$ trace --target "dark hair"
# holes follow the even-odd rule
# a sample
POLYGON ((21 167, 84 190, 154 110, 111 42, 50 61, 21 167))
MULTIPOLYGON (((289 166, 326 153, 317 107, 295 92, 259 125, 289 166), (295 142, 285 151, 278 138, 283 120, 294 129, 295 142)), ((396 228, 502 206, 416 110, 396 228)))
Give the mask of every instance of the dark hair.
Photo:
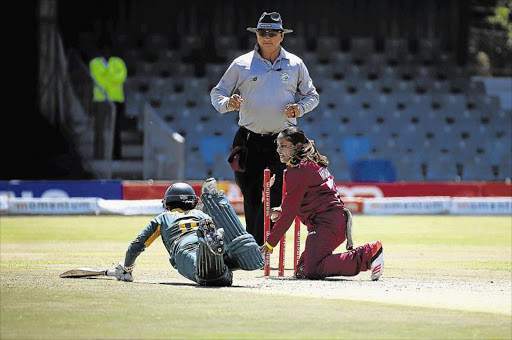
POLYGON ((280 131, 277 138, 282 138, 290 141, 293 145, 302 144, 302 148, 295 153, 291 158, 290 163, 292 167, 297 167, 301 162, 308 161, 319 164, 321 166, 326 167, 329 165, 329 161, 327 157, 320 154, 315 145, 313 140, 308 139, 306 135, 303 130, 296 126, 289 126, 280 131))

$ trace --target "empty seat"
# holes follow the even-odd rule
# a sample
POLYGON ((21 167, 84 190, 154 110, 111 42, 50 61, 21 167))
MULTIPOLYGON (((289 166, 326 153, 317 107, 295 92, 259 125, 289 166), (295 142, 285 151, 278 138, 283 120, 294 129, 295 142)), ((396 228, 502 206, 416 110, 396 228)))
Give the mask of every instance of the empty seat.
POLYGON ((340 67, 345 66, 350 64, 351 60, 351 55, 345 52, 344 52, 337 50, 332 50, 328 53, 330 62, 334 67, 340 67))
POLYGON ((449 153, 445 154, 439 153, 433 153, 429 158, 426 163, 426 180, 437 181, 453 181, 459 179, 456 162, 453 157, 449 153))
POLYGON ((142 60, 138 60, 136 63, 136 72, 137 76, 150 77, 157 76, 158 74, 157 64, 153 62, 150 62, 142 60))
POLYGON ((227 69, 227 66, 223 64, 206 63, 206 73, 205 75, 209 82, 214 82, 216 85, 220 79, 223 75, 227 69))
POLYGON ((214 39, 214 45, 216 49, 217 54, 221 56, 228 56, 228 51, 234 49, 236 50, 238 47, 238 40, 236 36, 217 34, 214 39))
POLYGON ((440 47, 440 43, 439 39, 424 38, 420 38, 419 41, 418 45, 419 49, 418 50, 418 54, 424 59, 432 59, 436 57, 439 53, 441 49, 440 47))
POLYGON ((203 136, 200 140, 200 150, 204 160, 204 162, 207 166, 212 167, 214 163, 215 156, 218 154, 229 154, 229 143, 227 138, 223 136, 203 136))
POLYGON ((166 35, 155 33, 153 33, 146 37, 146 48, 151 51, 158 53, 158 52, 166 49, 169 47, 169 43, 168 38, 166 35))
POLYGON ((372 38, 362 37, 358 37, 356 38, 352 38, 351 41, 351 54, 357 56, 369 56, 373 54, 374 52, 374 42, 372 38))
POLYGON ((390 38, 385 40, 385 45, 384 52, 387 56, 392 57, 398 57, 403 58, 404 55, 408 54, 408 44, 406 40, 398 38, 394 39, 390 38))
POLYGON ((492 167, 490 163, 482 157, 478 156, 477 155, 463 164, 462 173, 462 180, 476 180, 480 181, 485 180, 494 180, 494 175, 492 171, 492 167))
POLYGON ((315 79, 321 79, 332 78, 333 70, 331 65, 321 64, 314 64, 316 65, 309 66, 308 70, 312 79, 314 83, 316 83, 315 79))
POLYGON ((350 172, 350 168, 346 160, 338 149, 338 152, 335 147, 331 149, 327 149, 324 154, 328 157, 329 161, 329 165, 328 167, 329 171, 334 177, 336 181, 351 181, 350 172))
POLYGON ((354 181, 361 181, 392 182, 396 181, 396 171, 395 167, 390 160, 384 159, 359 159, 352 164, 350 168, 351 170, 351 179, 354 181))
POLYGON ((342 138, 341 144, 343 155, 350 166, 357 160, 361 157, 370 155, 371 152, 369 139, 366 137, 346 136, 342 138))
POLYGON ((212 176, 218 180, 234 180, 234 174, 232 170, 227 161, 228 155, 229 154, 217 154, 214 158, 214 163, 212 169, 212 176))
POLYGON ((457 116, 463 113, 466 108, 466 99, 465 95, 461 94, 448 94, 442 95, 442 94, 437 96, 438 100, 440 101, 441 107, 449 112, 452 116, 457 116))
POLYGON ((188 55, 192 50, 196 49, 201 49, 203 45, 203 41, 199 35, 182 35, 181 38, 181 42, 180 40, 181 45, 180 50, 181 48, 183 55, 188 55))
POLYGON ((158 51, 157 52, 158 59, 158 63, 163 64, 181 62, 181 58, 182 56, 180 51, 178 50, 174 50, 167 48, 165 48, 158 51))
POLYGON ((192 157, 188 159, 187 158, 185 169, 185 178, 189 180, 203 180, 208 177, 209 177, 208 174, 207 169, 204 163, 200 157, 192 157))
POLYGON ((497 169, 497 178, 495 179, 502 181, 510 181, 512 178, 512 162, 510 158, 502 160, 503 161, 498 164, 497 169))
POLYGON ((317 39, 317 45, 316 52, 320 54, 320 55, 329 53, 332 51, 340 50, 341 46, 340 40, 338 36, 319 36, 317 39))
POLYGON ((290 53, 299 54, 306 50, 306 44, 303 36, 293 35, 285 35, 285 39, 283 41, 283 45, 286 50, 292 52, 290 53))

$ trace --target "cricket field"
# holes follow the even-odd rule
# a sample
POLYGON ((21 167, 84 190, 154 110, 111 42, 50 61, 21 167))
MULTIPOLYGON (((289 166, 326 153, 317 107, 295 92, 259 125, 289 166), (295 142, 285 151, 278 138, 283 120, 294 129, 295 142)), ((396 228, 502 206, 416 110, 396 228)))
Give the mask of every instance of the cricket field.
MULTIPOLYGON (((123 259, 128 245, 146 225, 152 216, 0 216, 0 339, 334 339, 512 339, 512 221, 510 217, 470 216, 373 216, 355 215, 353 235, 355 246, 379 239, 383 243, 385 268, 380 281, 372 282, 368 271, 353 277, 337 277, 319 281, 297 280, 292 277, 293 232, 288 232, 285 277, 277 277, 277 247, 271 260, 271 277, 263 277, 263 270, 249 272, 235 271, 233 287, 213 288, 200 287, 182 277, 171 267, 163 244, 158 239, 138 257, 134 271, 134 283, 118 282, 115 278, 61 279, 59 273, 77 267, 111 268, 123 259)), ((302 226, 302 250, 307 230, 302 226)), ((337 252, 346 250, 343 244, 337 252)))

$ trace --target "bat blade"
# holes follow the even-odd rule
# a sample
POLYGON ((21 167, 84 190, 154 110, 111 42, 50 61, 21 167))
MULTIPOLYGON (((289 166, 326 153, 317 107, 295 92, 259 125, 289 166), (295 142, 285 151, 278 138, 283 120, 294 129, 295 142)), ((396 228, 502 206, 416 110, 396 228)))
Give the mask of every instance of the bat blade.
POLYGON ((78 268, 72 269, 71 270, 64 272, 59 275, 60 278, 84 278, 98 276, 111 276, 110 270, 99 268, 95 268, 82 267, 78 268))

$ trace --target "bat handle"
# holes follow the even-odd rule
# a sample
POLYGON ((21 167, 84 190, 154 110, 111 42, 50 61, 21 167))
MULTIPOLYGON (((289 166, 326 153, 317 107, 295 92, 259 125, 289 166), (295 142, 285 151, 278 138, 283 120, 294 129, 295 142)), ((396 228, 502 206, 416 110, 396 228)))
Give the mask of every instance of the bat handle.
POLYGON ((113 276, 114 278, 115 274, 115 270, 111 269, 109 269, 105 271, 105 275, 108 276, 113 276))

